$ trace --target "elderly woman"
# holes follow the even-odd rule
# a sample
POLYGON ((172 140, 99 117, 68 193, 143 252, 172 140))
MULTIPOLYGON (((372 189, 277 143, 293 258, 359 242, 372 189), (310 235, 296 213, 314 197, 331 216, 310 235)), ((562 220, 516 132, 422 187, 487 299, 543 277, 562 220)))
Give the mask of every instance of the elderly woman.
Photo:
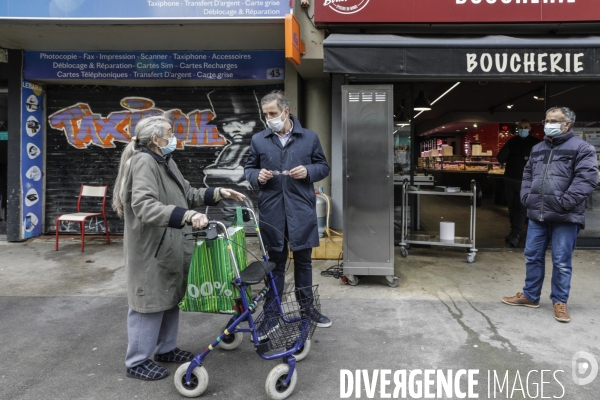
POLYGON ((179 317, 178 304, 185 292, 186 280, 194 245, 192 241, 185 241, 182 231, 205 227, 208 222, 206 215, 192 210, 201 206, 215 205, 222 197, 242 201, 245 196, 233 190, 221 188, 194 188, 184 179, 171 155, 177 144, 169 120, 161 116, 152 116, 139 121, 135 129, 136 135, 123 151, 113 197, 113 208, 125 221, 124 248, 127 278, 127 291, 129 308, 127 320, 128 328, 128 345, 125 364, 127 376, 145 380, 157 380, 168 376, 168 370, 154 363, 149 357, 154 353, 154 361, 183 363, 192 360, 193 354, 176 347, 179 317))

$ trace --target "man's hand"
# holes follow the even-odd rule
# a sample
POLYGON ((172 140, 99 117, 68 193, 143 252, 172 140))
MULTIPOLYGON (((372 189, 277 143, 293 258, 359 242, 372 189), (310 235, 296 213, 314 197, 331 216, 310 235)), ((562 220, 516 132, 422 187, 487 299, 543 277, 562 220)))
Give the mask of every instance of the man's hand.
POLYGON ((192 217, 191 221, 193 228, 200 229, 208 225, 208 219, 206 215, 201 213, 197 213, 192 217))
POLYGON ((308 175, 307 169, 303 166, 301 165, 299 166, 294 168, 290 170, 290 176, 295 179, 305 179, 308 175))
POLYGON ((260 170, 258 178, 259 182, 264 183, 268 181, 269 179, 273 178, 273 176, 272 172, 263 168, 263 169, 260 170))
POLYGON ((243 194, 234 190, 230 189, 220 188, 220 193, 223 198, 232 199, 236 201, 242 201, 247 197, 243 194))

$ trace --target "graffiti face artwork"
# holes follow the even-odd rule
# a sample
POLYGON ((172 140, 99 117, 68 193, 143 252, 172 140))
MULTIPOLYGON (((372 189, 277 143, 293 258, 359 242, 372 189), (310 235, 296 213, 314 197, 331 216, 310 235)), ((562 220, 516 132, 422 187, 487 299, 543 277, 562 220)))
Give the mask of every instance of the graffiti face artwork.
POLYGON ((245 179, 244 169, 248 156, 252 136, 265 128, 261 116, 258 98, 254 92, 251 96, 242 96, 228 93, 216 91, 209 93, 209 98, 214 109, 216 116, 213 122, 217 125, 219 130, 228 140, 228 144, 220 153, 214 164, 210 165, 204 169, 206 186, 216 186, 225 182, 227 186, 238 190, 247 190, 252 188, 245 179))
POLYGON ((252 134, 256 125, 256 121, 248 121, 240 120, 238 121, 224 122, 221 129, 226 136, 234 143, 242 143, 248 136, 252 134))
POLYGON ((133 134, 135 126, 139 120, 145 117, 156 115, 166 115, 171 119, 175 136, 178 140, 177 148, 182 149, 186 146, 223 146, 227 143, 219 133, 217 126, 211 123, 214 117, 213 110, 195 110, 187 114, 178 109, 166 110, 155 108, 155 103, 150 99, 139 97, 126 97, 121 100, 121 104, 126 110, 112 112, 106 117, 93 113, 91 107, 84 103, 78 103, 58 111, 48 117, 49 124, 52 128, 63 131, 69 144, 79 149, 84 149, 91 145, 106 148, 116 148, 115 142, 129 143, 133 134))

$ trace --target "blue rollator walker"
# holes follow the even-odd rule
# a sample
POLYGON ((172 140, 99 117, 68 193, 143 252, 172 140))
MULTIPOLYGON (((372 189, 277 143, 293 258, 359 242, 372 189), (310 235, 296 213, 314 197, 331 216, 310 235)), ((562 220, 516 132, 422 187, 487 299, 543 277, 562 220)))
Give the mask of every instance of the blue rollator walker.
MULTIPOLYGON (((192 361, 181 365, 175 373, 174 382, 179 393, 187 397, 198 397, 208 388, 208 374, 203 365, 204 358, 218 346, 225 350, 235 350, 243 341, 243 332, 250 332, 257 353, 262 359, 271 360, 282 358, 283 362, 272 369, 266 379, 265 388, 267 394, 272 400, 286 399, 294 390, 297 380, 296 362, 305 358, 311 347, 311 338, 317 323, 311 316, 311 309, 321 310, 316 286, 312 287, 312 298, 302 298, 300 288, 282 295, 277 292, 272 272, 275 267, 275 263, 269 262, 261 236, 256 217, 252 209, 242 207, 242 214, 245 222, 253 220, 261 248, 263 261, 252 262, 246 269, 240 272, 233 253, 232 244, 237 245, 231 241, 225 225, 218 221, 210 221, 208 226, 202 230, 190 233, 197 238, 202 236, 207 240, 225 237, 228 243, 228 252, 235 270, 235 277, 232 282, 241 295, 235 299, 238 313, 232 317, 223 331, 204 351, 196 355, 192 361), (253 315, 259 303, 263 300, 270 289, 274 292, 274 300, 264 305, 263 311, 255 321, 253 315), (249 302, 246 295, 248 286, 254 285, 265 282, 265 287, 249 302), (243 322, 248 322, 248 328, 238 327, 243 322)), ((232 208, 225 208, 227 212, 232 208)))

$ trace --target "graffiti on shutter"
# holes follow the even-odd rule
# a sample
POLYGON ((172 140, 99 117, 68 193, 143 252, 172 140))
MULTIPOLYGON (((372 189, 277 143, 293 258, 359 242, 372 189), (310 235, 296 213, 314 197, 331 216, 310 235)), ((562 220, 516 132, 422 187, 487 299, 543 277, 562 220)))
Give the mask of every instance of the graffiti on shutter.
MULTIPOLYGON (((283 89, 278 85, 255 87, 214 87, 134 88, 49 85, 47 93, 48 123, 46 149, 46 231, 53 234, 55 227, 54 221, 58 215, 75 211, 78 192, 81 184, 109 186, 109 197, 112 193, 122 151, 135 132, 135 126, 141 118, 153 115, 163 115, 170 119, 178 142, 174 156, 180 170, 193 187, 224 187, 240 191, 247 196, 246 206, 256 207, 258 191, 245 180, 243 168, 247 160, 252 136, 265 129, 259 102, 261 97, 275 89, 283 89)), ((218 206, 200 210, 215 219, 223 219, 222 207, 240 204, 222 200, 218 206)), ((108 206, 109 212, 108 226, 111 233, 123 233, 123 223, 108 206)), ((105 229, 102 219, 88 221, 85 232, 101 234, 105 229)), ((79 233, 79 225, 61 224, 59 231, 79 233)), ((93 209, 97 204, 84 205, 93 209)))

